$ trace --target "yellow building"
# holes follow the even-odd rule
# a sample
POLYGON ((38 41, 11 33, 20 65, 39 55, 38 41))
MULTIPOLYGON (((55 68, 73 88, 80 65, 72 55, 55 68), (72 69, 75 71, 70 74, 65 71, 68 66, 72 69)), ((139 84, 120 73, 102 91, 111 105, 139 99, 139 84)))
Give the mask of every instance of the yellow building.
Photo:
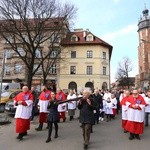
POLYGON ((84 31, 82 29, 78 29, 73 32, 68 33, 68 34, 61 44, 64 49, 65 49, 65 53, 64 55, 60 57, 63 58, 61 63, 60 66, 58 76, 57 85, 63 89, 75 89, 79 90, 85 87, 104 89, 110 88, 110 63, 111 55, 113 47, 104 41, 94 35, 89 31, 88 30, 84 31))

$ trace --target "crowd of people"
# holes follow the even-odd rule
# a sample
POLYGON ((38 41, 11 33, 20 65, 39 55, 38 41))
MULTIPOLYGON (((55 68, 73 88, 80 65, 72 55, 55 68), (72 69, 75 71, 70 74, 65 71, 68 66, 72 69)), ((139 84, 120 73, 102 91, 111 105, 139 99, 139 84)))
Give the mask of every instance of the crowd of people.
POLYGON ((122 114, 122 127, 125 133, 129 132, 130 134, 129 139, 131 140, 135 138, 141 140, 139 135, 143 133, 144 127, 144 122, 146 127, 148 124, 148 117, 150 110, 150 91, 143 93, 140 89, 131 91, 127 90, 119 90, 111 91, 107 90, 103 91, 97 88, 92 92, 89 87, 84 89, 77 94, 75 90, 71 90, 67 93, 63 92, 59 87, 56 92, 50 90, 44 85, 41 92, 38 96, 33 87, 30 91, 27 86, 23 86, 21 94, 20 92, 14 99, 14 103, 17 107, 15 116, 16 120, 16 133, 18 133, 17 139, 22 140, 24 136, 28 134, 27 132, 30 128, 30 123, 34 118, 35 108, 38 107, 39 111, 39 126, 35 130, 40 132, 43 128, 43 124, 45 123, 47 124, 48 134, 46 142, 47 143, 51 141, 51 136, 54 123, 55 134, 53 138, 58 138, 58 131, 59 127, 58 126, 60 121, 65 122, 67 117, 71 121, 73 120, 77 109, 78 108, 80 112, 78 117, 81 124, 83 135, 84 145, 84 149, 88 148, 90 137, 90 135, 93 131, 93 125, 97 124, 101 121, 109 122, 114 119, 115 119, 117 114, 120 113, 122 114), (68 116, 65 115, 68 114, 68 116))

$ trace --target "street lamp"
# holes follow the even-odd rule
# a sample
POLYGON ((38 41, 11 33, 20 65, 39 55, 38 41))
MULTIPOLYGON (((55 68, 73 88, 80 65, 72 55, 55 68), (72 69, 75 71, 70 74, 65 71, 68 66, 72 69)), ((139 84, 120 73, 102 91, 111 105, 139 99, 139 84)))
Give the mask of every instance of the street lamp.
POLYGON ((1 74, 1 78, 0 83, 1 81, 0 86, 0 104, 1 102, 1 98, 2 90, 2 86, 4 74, 5 66, 6 52, 6 50, 4 50, 3 56, 2 69, 1 74))

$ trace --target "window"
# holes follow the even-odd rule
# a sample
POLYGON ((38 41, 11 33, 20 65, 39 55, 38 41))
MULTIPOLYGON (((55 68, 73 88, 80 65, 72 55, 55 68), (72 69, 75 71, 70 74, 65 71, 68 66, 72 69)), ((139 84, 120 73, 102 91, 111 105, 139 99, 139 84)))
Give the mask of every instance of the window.
POLYGON ((36 49, 35 54, 36 59, 37 58, 41 58, 41 53, 40 49, 36 49))
POLYGON ((94 51, 90 50, 88 51, 87 52, 87 58, 92 58, 93 56, 93 52, 94 51))
POLYGON ((11 50, 6 50, 6 58, 8 59, 12 57, 13 55, 13 51, 11 50))
POLYGON ((71 58, 76 58, 76 51, 71 51, 71 58))
MULTIPOLYGON (((25 52, 23 48, 19 47, 17 49, 18 53, 22 56, 25 56, 25 52)), ((14 56, 19 56, 16 52, 16 55, 14 56)))
POLYGON ((103 59, 106 59, 106 52, 103 52, 103 59))
POLYGON ((103 66, 103 75, 106 75, 106 67, 103 66))
MULTIPOLYGON (((27 35, 24 34, 23 37, 26 42, 29 43, 29 39, 27 35)), ((23 39, 22 42, 24 42, 23 39)))
POLYGON ((16 63, 14 69, 15 69, 15 73, 20 73, 21 72, 23 67, 22 66, 21 64, 16 63))
POLYGON ((57 48, 55 48, 51 51, 50 56, 50 58, 56 58, 57 57, 59 52, 57 48))
POLYGON ((60 37, 58 37, 58 34, 54 33, 51 35, 50 41, 54 43, 60 42, 60 37))
POLYGON ((92 35, 88 35, 86 38, 86 41, 93 41, 93 36, 92 35))
POLYGON ((75 35, 71 37, 71 41, 74 42, 78 41, 78 37, 75 35))
POLYGON ((87 66, 87 75, 91 75, 92 73, 92 66, 87 66))
POLYGON ((71 66, 70 69, 70 74, 76 74, 76 66, 71 66))
POLYGON ((6 43, 10 43, 8 42, 13 43, 14 40, 12 36, 8 36, 6 42, 6 43))
POLYGON ((6 75, 10 75, 10 66, 5 66, 5 73, 6 75))
POLYGON ((55 64, 51 66, 50 65, 49 73, 52 74, 56 74, 56 64, 55 64))
MULTIPOLYGON (((42 70, 41 65, 36 72, 35 74, 41 74, 42 72, 42 70)), ((33 71, 35 71, 39 65, 40 64, 34 64, 34 68, 33 71)))

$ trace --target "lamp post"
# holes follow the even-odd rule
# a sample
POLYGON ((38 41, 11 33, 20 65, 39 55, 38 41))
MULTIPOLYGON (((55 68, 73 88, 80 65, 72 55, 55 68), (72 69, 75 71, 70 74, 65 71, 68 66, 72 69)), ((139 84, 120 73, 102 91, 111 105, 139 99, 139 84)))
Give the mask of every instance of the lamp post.
MULTIPOLYGON (((1 103, 1 98, 2 90, 2 86, 4 74, 4 72, 5 68, 4 70, 5 65, 6 55, 6 51, 5 49, 3 55, 2 68, 1 74, 1 78, 0 82, 1 80, 0 85, 0 103, 1 103)), ((0 125, 1 125, 5 124, 10 123, 8 116, 5 114, 0 114, 0 125)), ((1 104, 0 104, 0 105, 1 105, 1 104)))
POLYGON ((5 65, 6 54, 6 50, 4 50, 3 56, 2 69, 1 74, 1 78, 0 82, 1 80, 0 87, 0 102, 1 104, 1 100, 2 88, 3 79, 4 75, 5 65))

